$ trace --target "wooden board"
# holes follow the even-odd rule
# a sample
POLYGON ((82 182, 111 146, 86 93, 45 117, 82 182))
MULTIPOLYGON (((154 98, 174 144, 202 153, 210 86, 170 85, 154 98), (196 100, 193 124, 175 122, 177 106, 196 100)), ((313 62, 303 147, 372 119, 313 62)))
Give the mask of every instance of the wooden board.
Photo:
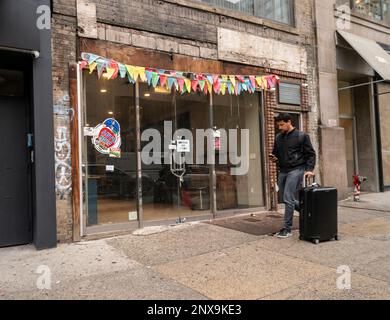
POLYGON ((70 97, 70 102, 73 109, 73 117, 71 123, 71 145, 72 155, 71 159, 72 167, 72 201, 73 223, 73 241, 77 242, 81 240, 81 236, 80 221, 81 217, 80 206, 80 184, 81 174, 79 170, 80 165, 79 156, 79 133, 78 128, 79 124, 78 113, 78 102, 77 79, 77 63, 71 63, 69 67, 70 97))
POLYGON ((272 39, 264 38, 258 36, 222 28, 218 28, 218 58, 222 60, 252 65, 259 65, 268 67, 274 69, 303 74, 307 74, 307 53, 304 47, 286 43, 272 39))
POLYGON ((90 52, 104 57, 113 59, 119 62, 132 65, 181 71, 199 73, 231 74, 254 75, 264 75, 269 74, 271 70, 264 68, 241 64, 233 62, 226 62, 193 57, 177 54, 171 55, 168 53, 145 49, 137 48, 127 45, 99 40, 80 38, 78 47, 79 49, 78 55, 80 56, 82 52, 90 52))
POLYGON ((84 37, 92 38, 96 39, 98 34, 97 27, 96 4, 88 2, 84 0, 77 0, 77 17, 78 35, 84 37))

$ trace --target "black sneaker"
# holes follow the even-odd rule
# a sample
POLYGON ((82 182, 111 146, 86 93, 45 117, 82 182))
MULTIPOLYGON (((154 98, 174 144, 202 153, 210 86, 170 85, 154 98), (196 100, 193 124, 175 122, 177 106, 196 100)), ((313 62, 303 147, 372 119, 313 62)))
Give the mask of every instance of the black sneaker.
POLYGON ((291 231, 290 231, 286 229, 283 229, 278 233, 276 235, 277 238, 286 239, 292 236, 292 235, 291 231))

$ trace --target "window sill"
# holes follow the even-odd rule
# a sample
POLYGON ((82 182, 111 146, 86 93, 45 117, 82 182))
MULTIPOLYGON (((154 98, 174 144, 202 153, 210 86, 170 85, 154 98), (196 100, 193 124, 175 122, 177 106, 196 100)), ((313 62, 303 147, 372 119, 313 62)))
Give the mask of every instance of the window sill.
POLYGON ((273 29, 289 33, 293 35, 299 35, 297 28, 287 24, 276 22, 271 20, 263 19, 258 17, 243 13, 238 12, 213 6, 205 3, 201 3, 193 0, 162 0, 165 2, 196 9, 229 17, 239 20, 259 25, 273 29))

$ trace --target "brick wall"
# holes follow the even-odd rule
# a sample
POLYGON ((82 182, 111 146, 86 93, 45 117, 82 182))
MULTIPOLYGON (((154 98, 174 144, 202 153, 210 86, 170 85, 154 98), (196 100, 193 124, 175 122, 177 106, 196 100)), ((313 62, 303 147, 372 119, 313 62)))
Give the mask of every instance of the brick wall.
MULTIPOLYGON (((70 241, 72 237, 72 229, 71 182, 71 161, 70 156, 71 152, 70 147, 70 122, 72 114, 69 95, 69 80, 68 67, 69 61, 76 61, 76 17, 54 13, 52 19, 52 42, 53 52, 52 56, 53 62, 52 70, 53 86, 53 107, 55 131, 56 163, 56 183, 57 205, 57 231, 59 241, 70 241)), ((66 13, 72 13, 72 6, 69 6, 69 0, 56 3, 57 7, 61 4, 60 8, 66 13)))

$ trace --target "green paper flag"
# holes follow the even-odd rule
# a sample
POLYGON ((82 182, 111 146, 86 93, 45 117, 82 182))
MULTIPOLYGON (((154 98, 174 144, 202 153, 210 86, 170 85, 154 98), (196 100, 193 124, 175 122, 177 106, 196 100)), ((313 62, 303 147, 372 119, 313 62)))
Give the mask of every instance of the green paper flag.
POLYGON ((152 86, 155 88, 157 85, 159 81, 159 75, 157 73, 153 73, 152 80, 152 86))

